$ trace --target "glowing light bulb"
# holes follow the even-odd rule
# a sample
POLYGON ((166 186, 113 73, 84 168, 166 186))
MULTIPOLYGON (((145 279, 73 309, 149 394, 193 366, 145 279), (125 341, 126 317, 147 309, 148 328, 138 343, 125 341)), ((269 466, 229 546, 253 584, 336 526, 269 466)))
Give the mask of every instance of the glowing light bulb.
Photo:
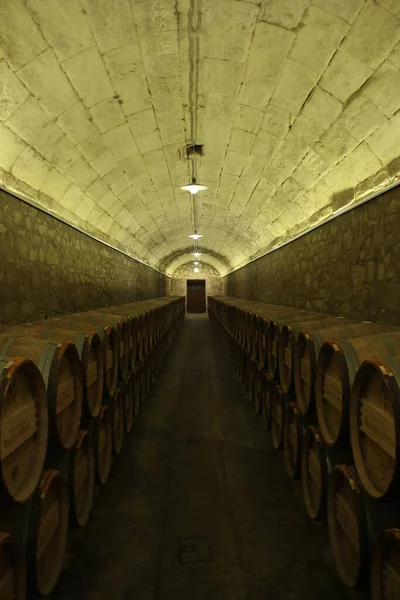
POLYGON ((192 182, 189 184, 181 187, 181 190, 190 192, 190 193, 194 195, 201 191, 206 191, 209 187, 198 184, 195 178, 192 178, 192 182))
POLYGON ((195 252, 194 251, 193 256, 197 258, 202 255, 200 254, 202 253, 196 252, 195 252))
POLYGON ((194 233, 194 234, 189 235, 188 237, 193 239, 196 240, 204 236, 201 234, 194 233))
POLYGON ((199 266, 199 262, 197 261, 196 260, 193 264, 197 266, 198 264, 199 266))
POLYGON ((194 272, 197 273, 199 272, 199 268, 195 267, 197 268, 194 268, 194 272))

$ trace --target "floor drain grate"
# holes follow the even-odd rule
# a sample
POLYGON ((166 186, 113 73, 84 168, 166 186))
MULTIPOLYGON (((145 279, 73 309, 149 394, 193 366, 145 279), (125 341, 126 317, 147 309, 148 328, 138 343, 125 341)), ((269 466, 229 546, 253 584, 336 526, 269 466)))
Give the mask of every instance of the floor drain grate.
POLYGON ((196 445, 204 445, 205 443, 205 438, 201 436, 188 436, 187 439, 187 444, 196 445))
POLYGON ((178 551, 179 561, 182 563, 188 563, 211 562, 212 560, 210 542, 208 538, 180 538, 178 541, 178 551))

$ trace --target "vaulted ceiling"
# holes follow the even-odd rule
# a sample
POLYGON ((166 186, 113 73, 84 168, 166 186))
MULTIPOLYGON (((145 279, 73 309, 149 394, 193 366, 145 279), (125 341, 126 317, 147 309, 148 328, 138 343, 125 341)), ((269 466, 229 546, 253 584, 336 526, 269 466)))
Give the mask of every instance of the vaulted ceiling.
POLYGON ((192 164, 183 151, 187 143, 204 144, 204 156, 195 161, 196 176, 209 190, 197 196, 196 216, 203 258, 223 273, 328 217, 336 209, 388 184, 397 177, 400 142, 400 0, 0 0, 0 184, 151 265, 171 273, 190 256, 194 213, 190 195, 179 188, 192 178, 192 164))

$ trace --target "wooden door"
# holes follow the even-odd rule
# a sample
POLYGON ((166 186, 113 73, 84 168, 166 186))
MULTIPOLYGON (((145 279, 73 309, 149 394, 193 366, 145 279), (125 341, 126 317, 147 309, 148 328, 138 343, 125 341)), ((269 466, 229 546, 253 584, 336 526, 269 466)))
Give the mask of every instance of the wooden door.
POLYGON ((187 313, 202 313, 206 312, 206 291, 205 280, 187 280, 187 313))

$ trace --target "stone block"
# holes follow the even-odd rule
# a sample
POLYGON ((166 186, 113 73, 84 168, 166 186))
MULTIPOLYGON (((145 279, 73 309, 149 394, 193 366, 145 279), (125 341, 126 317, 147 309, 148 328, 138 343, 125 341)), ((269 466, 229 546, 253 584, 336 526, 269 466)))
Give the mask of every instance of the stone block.
POLYGON ((287 157, 279 151, 265 172, 265 177, 271 181, 276 185, 281 185, 293 172, 297 165, 287 157))
POLYGON ((96 202, 105 195, 109 192, 109 187, 100 177, 92 183, 86 190, 85 194, 91 198, 96 202))
POLYGON ((33 19, 21 0, 2 0, 1 7, 0 32, 0 46, 2 49, 5 57, 14 70, 18 69, 47 48, 47 45, 33 19))
POLYGON ((122 78, 130 72, 135 70, 141 61, 140 48, 138 41, 134 43, 125 45, 121 47, 118 47, 102 55, 112 83, 122 78))
POLYGON ((117 165, 114 155, 108 150, 107 150, 95 158, 91 162, 90 160, 90 165, 98 174, 101 178, 103 176, 116 167, 117 165))
POLYGON ((50 149, 53 145, 63 137, 63 133, 57 125, 49 120, 49 118, 33 97, 29 97, 27 101, 19 107, 7 121, 7 126, 39 152, 44 153, 50 149))
POLYGON ((342 103, 337 99, 317 86, 313 91, 304 106, 302 112, 302 114, 314 122, 320 127, 325 130, 337 119, 341 112, 343 107, 342 103))
POLYGON ((70 212, 74 212, 76 208, 82 200, 83 196, 83 191, 74 185, 70 185, 69 189, 65 193, 63 197, 60 201, 60 204, 70 212))
POLYGON ((29 93, 25 86, 23 85, 4 60, 0 60, 0 120, 4 121, 13 114, 15 110, 19 108, 29 97, 29 93))
POLYGON ((64 0, 52 0, 51 4, 41 0, 27 0, 27 6, 34 15, 37 23, 46 38, 54 49, 56 54, 60 61, 62 61, 74 55, 78 54, 83 50, 95 45, 95 41, 92 34, 89 22, 82 10, 82 6, 80 0, 68 0, 67 4, 64 0))
POLYGON ((297 166, 308 152, 309 152, 310 148, 304 141, 302 138, 298 138, 291 130, 284 141, 281 148, 281 152, 293 162, 297 166))
POLYGON ((400 68, 400 43, 398 43, 390 54, 388 58, 389 59, 391 63, 400 68))
POLYGON ((0 124, 0 137, 1 141, 0 148, 0 167, 7 171, 11 171, 13 165, 18 157, 25 149, 25 143, 14 133, 4 125, 0 124))
POLYGON ((110 130, 103 135, 104 142, 112 152, 117 161, 121 161, 130 156, 139 156, 139 153, 127 122, 115 128, 110 130))
POLYGON ((385 61, 376 71, 363 87, 363 93, 388 117, 392 116, 400 107, 400 68, 396 67, 390 61, 385 61))
POLYGON ((107 0, 83 0, 82 3, 84 8, 87 12, 90 23, 98 45, 102 53, 106 52, 125 45, 137 42, 136 30, 132 12, 132 8, 129 0, 113 0, 112 4, 107 0))
POLYGON ((247 156, 238 152, 235 152, 231 150, 227 150, 224 161, 223 166, 223 171, 227 173, 232 175, 239 176, 243 169, 247 156))
POLYGON ((366 96, 360 93, 349 102, 344 109, 337 122, 341 124, 344 128, 352 134, 355 139, 359 142, 363 140, 375 130, 386 122, 386 117, 366 96))
POLYGON ((39 102, 43 109, 53 118, 57 117, 75 103, 78 99, 70 82, 61 68, 52 49, 48 49, 30 61, 17 72, 19 76, 33 95, 40 100, 39 102))
POLYGON ((120 166, 118 166, 104 176, 104 180, 111 188, 116 195, 120 194, 124 191, 129 187, 130 187, 130 183, 120 166))
POLYGON ((292 122, 290 112, 284 110, 277 106, 269 104, 265 111, 261 126, 261 129, 279 138, 283 139, 286 135, 292 122))
POLYGON ((365 63, 354 56, 340 49, 339 49, 328 66, 319 83, 322 88, 343 102, 346 102, 351 95, 355 93, 372 74, 375 71, 365 63))
POLYGON ((248 54, 252 34, 258 12, 258 8, 254 5, 228 0, 220 0, 217 2, 207 2, 207 8, 204 12, 202 26, 208 33, 207 38, 207 56, 228 61, 239 62, 245 62, 248 54))
POLYGON ((57 124, 74 144, 78 144, 98 132, 97 127, 92 122, 90 115, 81 102, 78 102, 65 111, 57 120, 57 124))
POLYGON ((75 210, 75 215, 84 220, 86 220, 89 215, 95 206, 95 204, 93 200, 87 196, 83 196, 82 200, 81 201, 78 205, 75 210))
POLYGON ((286 29, 295 29, 302 22, 303 14, 308 3, 308 0, 262 0, 261 7, 260 20, 275 24, 286 29))
POLYGON ((315 180, 319 179, 323 174, 329 170, 329 166, 325 160, 316 152, 312 148, 304 159, 302 163, 303 167, 314 176, 315 180))
POLYGON ((115 89, 120 101, 122 102, 121 106, 123 113, 127 116, 149 109, 152 105, 147 82, 145 76, 142 65, 137 65, 132 71, 114 83, 115 89))
POLYGON ((79 54, 68 59, 63 62, 63 67, 72 84, 83 101, 86 107, 90 107, 105 99, 113 97, 113 90, 106 70, 100 54, 97 47, 81 51, 79 54))
POLYGON ((256 138, 255 135, 243 130, 233 129, 231 135, 229 145, 229 149, 235 152, 243 154, 249 154, 254 143, 256 138))
POLYGON ((399 153, 400 139, 400 112, 398 112, 382 126, 366 139, 368 144, 384 165, 388 163, 392 160, 398 157, 399 153))
POLYGON ((157 124, 155 115, 154 111, 151 107, 150 109, 143 111, 137 113, 132 115, 128 118, 128 122, 132 132, 135 137, 147 134, 153 132, 157 129, 157 124))
POLYGON ((303 140, 304 145, 312 146, 315 142, 319 140, 325 130, 307 117, 302 112, 297 116, 296 120, 291 128, 291 133, 297 138, 303 140))
POLYGON ((314 174, 309 171, 302 163, 296 167, 291 176, 294 180, 300 184, 306 190, 311 188, 315 183, 315 178, 314 174))
POLYGON ((329 5, 329 11, 335 14, 350 23, 353 23, 360 10, 364 0, 351 0, 351 3, 347 0, 329 0, 329 3, 327 4, 326 0, 312 0, 312 3, 326 10, 329 5))
POLYGON ((94 170, 86 161, 82 156, 65 174, 68 179, 75 185, 81 189, 84 190, 89 187, 91 183, 92 183, 97 179, 98 175, 94 170))
POLYGON ((31 186, 37 190, 41 189, 48 173, 50 166, 43 158, 30 147, 26 147, 18 156, 12 168, 12 173, 15 177, 31 186))
POLYGON ((96 199, 96 204, 100 206, 103 210, 107 212, 115 203, 117 201, 117 197, 116 196, 112 190, 109 190, 106 194, 96 199))
POLYGON ((80 143, 77 147, 86 160, 90 162, 108 149, 105 143, 104 138, 98 131, 97 128, 94 128, 95 133, 91 135, 80 143))
MULTIPOLYGON (((239 96, 239 103, 263 110, 267 105, 270 99, 290 48, 294 40, 295 34, 276 26, 261 22, 256 25, 248 60, 246 72, 239 96)), ((279 100, 276 104, 280 105, 279 100)))
POLYGON ((141 42, 144 55, 163 55, 174 54, 178 52, 177 16, 175 10, 175 5, 161 2, 152 2, 150 3, 133 4, 133 9, 134 17, 141 42), (159 26, 162 22, 162 28, 159 26))
POLYGON ((390 11, 399 18, 400 18, 400 6, 398 2, 398 0, 377 0, 377 2, 389 11, 390 11))
POLYGON ((52 199, 58 202, 63 198, 66 192, 70 187, 70 182, 57 171, 57 170, 53 168, 48 171, 47 175, 41 187, 41 191, 52 199))
POLYGON ((289 56, 291 59, 317 72, 322 73, 339 45, 349 29, 349 24, 333 14, 316 6, 310 5, 307 10, 303 19, 302 27, 298 31, 296 39, 291 49, 289 56))
POLYGON ((81 154, 71 142, 65 134, 61 139, 46 152, 44 153, 44 157, 52 164, 63 173, 66 171, 80 158, 81 154))
MULTIPOLYGON (((158 130, 142 135, 136 136, 135 140, 140 152, 143 154, 157 150, 162 148, 160 137, 158 130)), ((165 160, 163 155, 163 161, 165 160)))
POLYGON ((120 105, 117 100, 113 98, 109 98, 100 102, 92 107, 89 111, 93 118, 94 122, 102 133, 112 130, 126 121, 120 105))
POLYGON ((316 145, 315 150, 325 161, 327 164, 332 166, 338 162, 344 156, 357 146, 358 142, 343 126, 341 123, 334 123, 324 134, 316 145))
POLYGON ((342 45, 343 50, 355 56, 360 60, 366 63, 372 68, 376 69, 394 47, 400 39, 400 30, 398 22, 390 12, 372 0, 367 0, 342 45))
POLYGON ((288 58, 283 68, 271 99, 272 103, 279 106, 293 115, 297 115, 302 107, 308 96, 315 85, 319 77, 318 73, 288 58))
POLYGON ((305 192, 305 190, 293 177, 289 177, 283 184, 279 190, 289 199, 293 201, 297 201, 305 192))
POLYGON ((255 134, 258 132, 263 116, 263 112, 255 108, 238 104, 236 104, 235 109, 233 120, 233 127, 238 129, 242 129, 251 133, 255 134))

